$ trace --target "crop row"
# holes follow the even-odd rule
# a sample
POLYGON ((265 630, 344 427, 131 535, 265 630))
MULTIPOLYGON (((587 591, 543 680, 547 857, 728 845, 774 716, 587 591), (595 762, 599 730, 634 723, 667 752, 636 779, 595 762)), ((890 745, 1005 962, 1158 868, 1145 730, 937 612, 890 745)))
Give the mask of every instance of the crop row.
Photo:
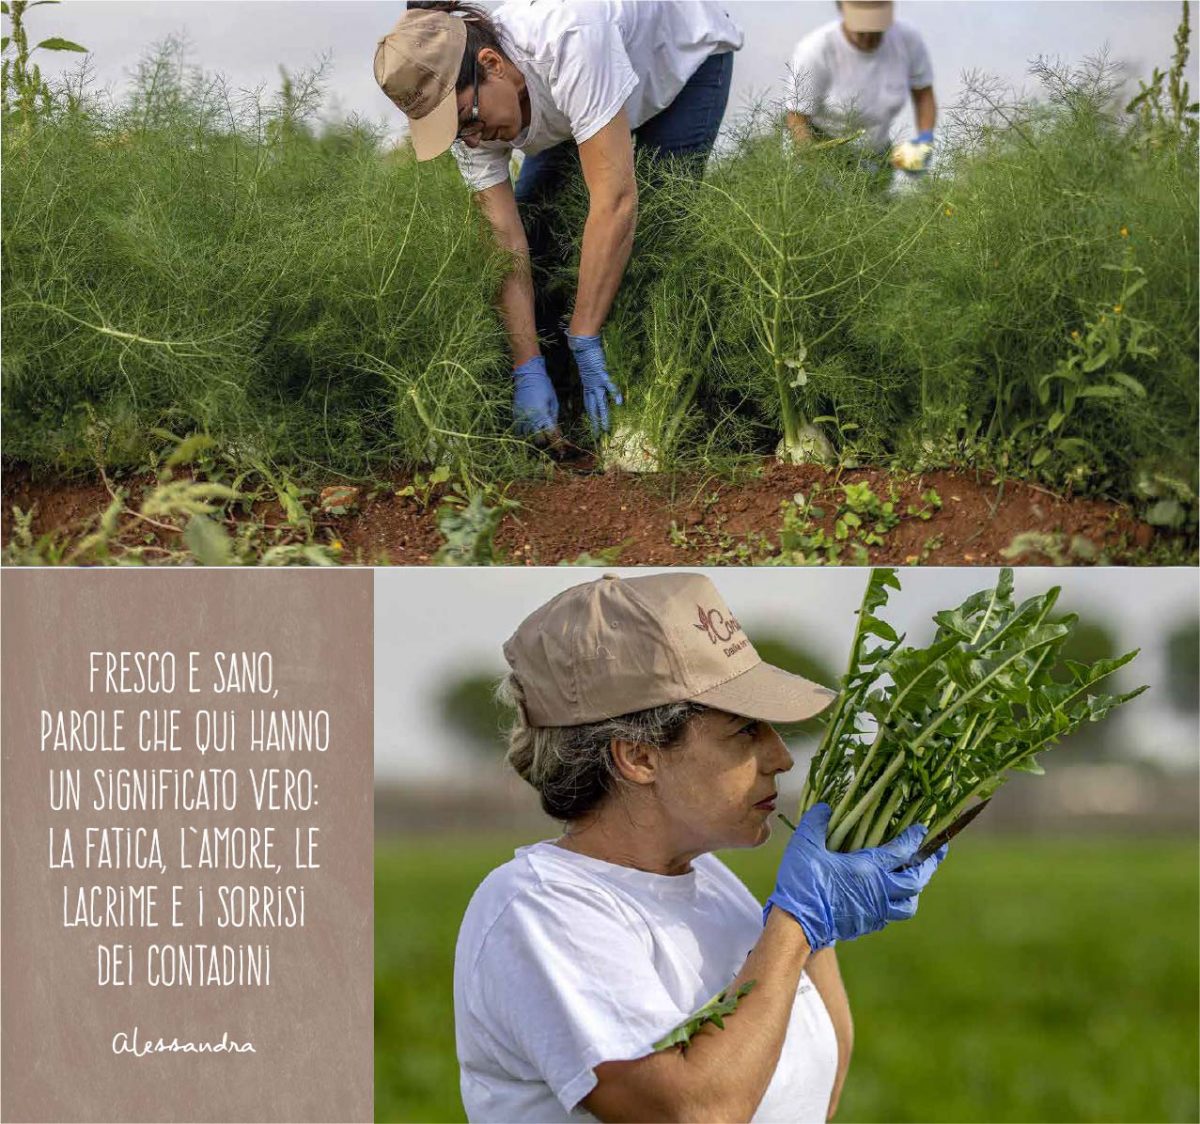
MULTIPOLYGON (((610 363, 629 400, 602 455, 614 466, 666 469, 757 453, 844 463, 971 464, 1069 489, 1139 499, 1160 522, 1179 524, 1194 510, 1197 419, 1197 159, 1194 114, 1173 110, 1162 84, 1130 110, 1102 66, 1040 71, 1041 96, 1015 100, 979 82, 951 115, 934 173, 901 194, 883 191, 843 144, 794 151, 769 110, 742 114, 700 183, 662 171, 644 182, 635 255, 604 335, 610 363)), ((510 434, 508 359, 492 301, 505 264, 488 239, 450 160, 420 166, 361 123, 314 128, 310 85, 300 97, 290 80, 278 99, 240 98, 183 66, 175 47, 148 59, 124 101, 78 98, 36 114, 5 113, 2 210, 5 452, 53 468, 138 466, 172 438, 203 430, 248 465, 357 475, 438 464, 496 479, 538 471, 545 457, 510 434)), ((585 199, 582 188, 559 214, 563 245, 575 245, 585 199)), ((545 284, 570 285, 575 264, 569 257, 545 284)))

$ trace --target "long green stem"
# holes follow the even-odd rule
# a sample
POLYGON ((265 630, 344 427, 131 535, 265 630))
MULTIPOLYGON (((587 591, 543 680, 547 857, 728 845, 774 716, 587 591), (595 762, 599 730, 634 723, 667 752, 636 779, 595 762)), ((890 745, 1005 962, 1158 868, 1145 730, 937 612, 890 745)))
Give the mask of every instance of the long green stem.
POLYGON ((891 795, 873 821, 862 845, 866 847, 876 847, 883 841, 887 828, 902 800, 907 795, 907 785, 899 784, 893 788, 891 795))
POLYGON ((891 761, 868 791, 845 817, 829 837, 828 844, 830 850, 838 850, 849 832, 868 811, 874 807, 883 792, 904 763, 905 753, 901 748, 895 755, 891 761))
POLYGON ((899 834, 910 825, 918 820, 918 814, 926 807, 926 802, 917 800, 911 803, 897 823, 894 834, 899 834))
POLYGON ((856 770, 848 787, 831 814, 831 828, 837 825, 859 789, 868 772, 868 768, 871 763, 884 736, 884 730, 880 728, 865 757, 856 770))
MULTIPOLYGON (((809 794, 806 799, 818 797, 823 793, 828 771, 833 765, 834 754, 831 748, 838 744, 847 721, 853 718, 853 713, 850 709, 851 698, 857 698, 859 693, 843 689, 839 694, 821 740, 815 753, 806 788, 809 794)), ((857 615, 857 622, 842 683, 846 685, 857 668, 866 632, 866 623, 870 614, 868 603, 871 595, 874 570, 869 575, 857 615)), ((807 805, 802 801, 799 811, 802 815, 807 805)))
POLYGON ((780 402, 785 452, 794 448, 799 441, 801 423, 791 391, 782 343, 782 320, 784 305, 782 290, 785 281, 786 257, 780 261, 777 289, 774 299, 773 316, 770 331, 771 355, 780 402))
POLYGON ((846 847, 847 852, 862 849, 865 845, 865 840, 871 825, 871 816, 865 814, 860 820, 846 847))

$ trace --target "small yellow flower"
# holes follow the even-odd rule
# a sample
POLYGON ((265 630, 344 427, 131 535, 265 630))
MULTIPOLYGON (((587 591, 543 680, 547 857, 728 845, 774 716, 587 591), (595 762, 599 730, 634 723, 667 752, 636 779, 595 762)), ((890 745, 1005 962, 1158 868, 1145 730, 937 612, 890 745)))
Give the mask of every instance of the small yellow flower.
POLYGON ((944 215, 948 217, 952 216, 954 212, 953 207, 947 206, 944 210, 944 215))
POLYGON ((335 552, 341 552, 344 548, 343 544, 340 540, 336 539, 331 542, 331 549, 335 552))
POLYGON ((1113 311, 1116 315, 1122 313, 1123 305, 1119 303, 1113 306, 1113 311))
POLYGON ((1129 229, 1125 226, 1121 226, 1119 233, 1121 238, 1129 238, 1129 229))
POLYGON ((1073 340, 1078 340, 1080 337, 1080 332, 1077 330, 1072 330, 1070 334, 1073 340))

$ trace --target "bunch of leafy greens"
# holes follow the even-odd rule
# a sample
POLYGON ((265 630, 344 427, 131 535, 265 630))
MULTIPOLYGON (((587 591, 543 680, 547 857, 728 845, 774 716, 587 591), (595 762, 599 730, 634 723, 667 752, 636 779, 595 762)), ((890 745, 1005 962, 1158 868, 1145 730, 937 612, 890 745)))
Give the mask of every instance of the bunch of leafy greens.
POLYGON ((932 838, 976 800, 994 794, 1012 770, 1041 773, 1036 756, 1087 721, 1099 721, 1115 707, 1139 695, 1146 686, 1118 695, 1095 694, 1096 684, 1133 659, 1138 651, 1088 664, 1060 657, 1077 618, 1072 614, 1051 618, 1059 587, 1016 604, 1011 569, 1002 569, 996 587, 973 594, 956 609, 937 612, 935 638, 927 647, 910 647, 880 615, 891 589, 901 588, 893 569, 875 569, 868 580, 839 700, 831 711, 801 796, 800 813, 821 801, 833 808, 827 845, 837 851, 880 845, 913 823, 926 823, 932 838))

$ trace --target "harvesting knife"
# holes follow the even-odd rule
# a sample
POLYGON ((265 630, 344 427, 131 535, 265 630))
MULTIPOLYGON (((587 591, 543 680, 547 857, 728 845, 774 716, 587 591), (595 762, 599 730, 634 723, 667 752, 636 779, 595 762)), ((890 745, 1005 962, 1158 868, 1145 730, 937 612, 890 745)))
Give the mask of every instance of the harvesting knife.
POLYGON ((944 844, 948 842, 978 816, 990 801, 990 796, 962 813, 944 829, 931 838, 927 838, 908 865, 914 866, 918 865, 933 854, 944 844))

